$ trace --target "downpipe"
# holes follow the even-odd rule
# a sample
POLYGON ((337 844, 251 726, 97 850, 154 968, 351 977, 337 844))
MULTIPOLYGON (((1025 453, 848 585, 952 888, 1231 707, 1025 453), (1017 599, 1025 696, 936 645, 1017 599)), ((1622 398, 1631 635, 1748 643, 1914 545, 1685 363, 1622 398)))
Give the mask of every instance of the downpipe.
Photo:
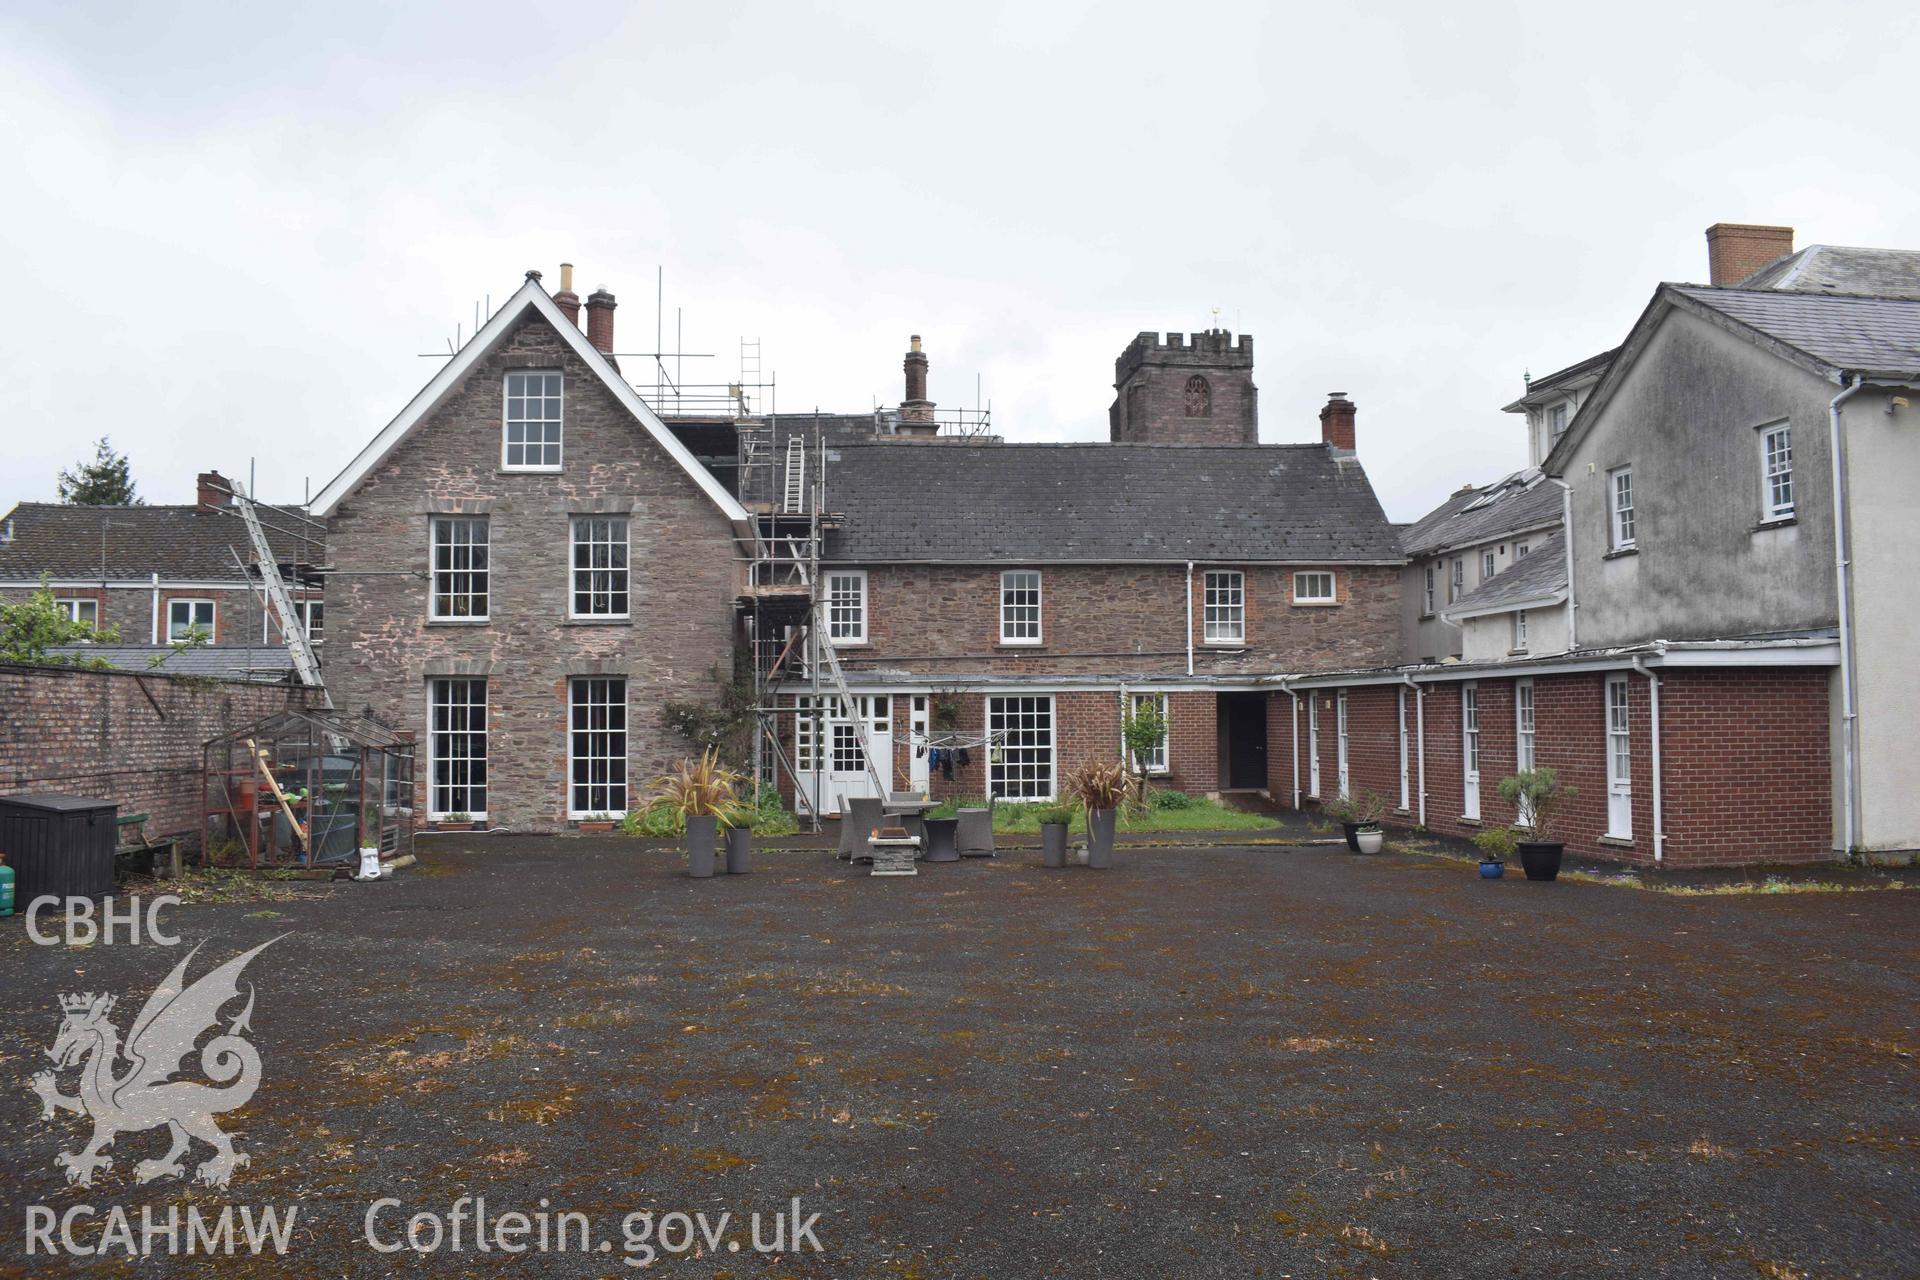
POLYGON ((1425 779, 1424 688, 1409 676, 1403 676, 1404 683, 1414 691, 1416 711, 1417 776, 1416 781, 1419 825, 1424 828, 1427 822, 1427 793, 1425 779))
MULTIPOLYGON (((1662 793, 1661 712, 1661 683, 1659 677, 1645 665, 1644 656, 1634 655, 1631 667, 1648 681, 1650 704, 1652 816, 1655 866, 1662 865, 1664 860, 1664 834, 1662 793)), ((1664 654, 1666 642, 1656 642, 1657 653, 1664 654)))
POLYGON ((1557 477, 1546 477, 1562 489, 1562 533, 1565 556, 1565 567, 1567 579, 1567 646, 1569 650, 1577 649, 1577 602, 1574 589, 1573 521, 1572 516, 1571 487, 1569 483, 1557 477))
POLYGON ((1829 458, 1832 482, 1842 713, 1842 746, 1844 855, 1851 860, 1858 844, 1857 747, 1857 713, 1851 611, 1852 587, 1850 557, 1850 537, 1846 471, 1842 454, 1842 407, 1863 388, 1862 378, 1856 374, 1851 384, 1843 388, 1829 403, 1829 458))
POLYGON ((1292 778, 1292 807, 1296 813, 1300 811, 1301 801, 1299 759, 1299 700, 1297 692, 1292 688, 1290 681, 1282 681, 1281 687, 1291 699, 1290 732, 1291 736, 1292 778))
POLYGON ((1193 602, 1193 579, 1194 561, 1187 561, 1185 568, 1186 625, 1186 674, 1191 677, 1194 673, 1193 602))

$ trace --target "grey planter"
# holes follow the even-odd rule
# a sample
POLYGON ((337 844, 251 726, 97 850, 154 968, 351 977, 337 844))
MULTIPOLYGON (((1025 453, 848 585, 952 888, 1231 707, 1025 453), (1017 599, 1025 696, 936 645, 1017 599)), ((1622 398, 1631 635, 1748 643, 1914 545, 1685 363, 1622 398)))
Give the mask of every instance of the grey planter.
POLYGON ((688 817, 686 835, 688 855, 688 874, 693 878, 710 878, 714 875, 717 825, 718 820, 715 816, 688 817))
POLYGON ((1041 827, 1043 862, 1043 868, 1063 868, 1066 864, 1068 825, 1064 823, 1043 823, 1041 827))
POLYGON ((725 869, 728 874, 744 874, 750 872, 751 828, 744 826, 734 826, 727 829, 725 836, 725 869))
POLYGON ((1089 809, 1087 813, 1088 819, 1088 867, 1095 869, 1106 869, 1111 867, 1114 846, 1117 811, 1113 809, 1089 809))
POLYGON ((959 822, 957 833, 957 843, 960 854, 965 857, 989 857, 995 855, 995 847, 990 808, 964 808, 957 811, 959 822))

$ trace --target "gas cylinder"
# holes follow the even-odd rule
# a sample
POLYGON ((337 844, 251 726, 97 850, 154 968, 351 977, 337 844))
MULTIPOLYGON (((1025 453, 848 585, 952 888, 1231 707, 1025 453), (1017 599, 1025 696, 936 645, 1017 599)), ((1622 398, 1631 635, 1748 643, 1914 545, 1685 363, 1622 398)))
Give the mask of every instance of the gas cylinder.
POLYGON ((0 917, 10 916, 14 910, 16 881, 16 874, 13 868, 6 865, 4 854, 0 854, 0 917))

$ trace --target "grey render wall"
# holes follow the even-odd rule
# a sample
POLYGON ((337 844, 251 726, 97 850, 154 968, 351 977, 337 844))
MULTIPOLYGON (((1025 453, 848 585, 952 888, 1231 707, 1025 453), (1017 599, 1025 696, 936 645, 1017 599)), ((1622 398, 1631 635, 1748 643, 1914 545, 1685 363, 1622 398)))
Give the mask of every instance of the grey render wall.
POLYGON ((1667 639, 1724 638, 1836 625, 1826 404, 1838 388, 1690 314, 1671 311, 1565 463, 1563 475, 1572 488, 1575 627, 1582 648, 1667 639), (1797 516, 1792 524, 1762 529, 1759 427, 1782 421, 1791 422, 1797 516), (1608 472, 1624 464, 1633 467, 1637 552, 1609 558, 1608 472))
POLYGON ((1484 553, 1494 553, 1496 575, 1506 570, 1518 559, 1517 548, 1522 542, 1536 549, 1553 536, 1553 526, 1510 534, 1413 560, 1402 572, 1402 661, 1439 661, 1462 654, 1464 646, 1462 628, 1444 620, 1439 614, 1448 606, 1448 584, 1453 559, 1463 560, 1463 596, 1488 579, 1483 572, 1484 553), (1430 565, 1436 570, 1435 613, 1424 614, 1425 568, 1430 565))
POLYGON ((1861 846, 1875 850, 1920 850, 1920 718, 1920 638, 1914 624, 1915 561, 1920 542, 1920 414, 1920 393, 1906 392, 1911 405, 1888 412, 1890 393, 1870 390, 1858 394, 1843 407, 1843 445, 1847 462, 1852 541, 1853 609, 1860 747, 1861 846))
MULTIPOLYGON (((540 319, 530 314, 342 505, 330 523, 327 678, 339 707, 368 708, 399 728, 426 732, 426 682, 430 675, 485 675, 489 681, 489 818, 522 829, 552 829, 566 822, 568 677, 614 673, 628 677, 629 778, 636 785, 690 751, 661 721, 662 702, 716 696, 712 673, 730 663, 736 574, 735 546, 729 520, 540 319), (598 511, 630 512, 632 622, 569 622, 567 603, 570 516, 598 511), (491 520, 491 621, 473 624, 428 621, 429 520, 435 513, 482 512, 491 520), (566 376, 563 470, 556 474, 505 473, 500 466, 503 380, 510 367, 561 369, 566 376)), ((419 773, 424 797, 426 750, 419 773)))

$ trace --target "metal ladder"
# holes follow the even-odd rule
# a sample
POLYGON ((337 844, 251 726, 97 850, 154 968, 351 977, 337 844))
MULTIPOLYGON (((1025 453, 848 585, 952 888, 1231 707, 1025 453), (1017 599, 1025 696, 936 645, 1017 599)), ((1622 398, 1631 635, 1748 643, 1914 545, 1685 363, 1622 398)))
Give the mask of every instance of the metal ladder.
POLYGON ((262 588, 270 604, 281 620, 281 630, 296 672, 302 684, 319 690, 323 706, 332 710, 332 697, 326 689, 319 665, 307 635, 305 625, 295 607, 278 570, 276 557, 265 535, 253 503, 238 480, 231 483, 233 502, 246 528, 260 573, 262 588))
MULTIPOLYGON (((877 789, 878 797, 884 802, 891 794, 888 780, 881 772, 875 760, 868 725, 869 717, 861 713, 847 683, 843 668, 831 642, 826 625, 828 602, 823 596, 813 603, 815 648, 824 657, 826 668, 830 674, 834 692, 846 716, 853 724, 866 768, 877 789)), ((831 749, 831 742, 819 744, 826 749, 831 749)), ((886 763, 891 773, 891 760, 886 763)))

